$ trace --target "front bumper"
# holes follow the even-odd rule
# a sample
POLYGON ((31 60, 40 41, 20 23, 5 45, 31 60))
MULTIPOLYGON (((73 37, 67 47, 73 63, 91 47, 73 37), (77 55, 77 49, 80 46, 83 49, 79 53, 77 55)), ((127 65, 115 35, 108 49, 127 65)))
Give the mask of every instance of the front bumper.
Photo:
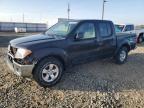
POLYGON ((21 65, 17 63, 13 60, 13 57, 12 57, 8 54, 7 61, 7 65, 9 66, 10 70, 12 70, 14 73, 15 74, 19 76, 26 77, 31 77, 32 76, 32 72, 34 67, 34 65, 21 65), (10 61, 10 56, 11 58, 11 59, 10 61))

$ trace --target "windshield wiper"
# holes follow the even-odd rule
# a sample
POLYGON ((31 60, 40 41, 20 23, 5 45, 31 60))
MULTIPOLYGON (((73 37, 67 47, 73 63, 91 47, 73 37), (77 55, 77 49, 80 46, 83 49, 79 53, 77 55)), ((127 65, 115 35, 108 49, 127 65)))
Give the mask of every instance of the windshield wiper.
POLYGON ((56 38, 56 35, 54 34, 46 34, 46 33, 44 34, 53 38, 56 38))
POLYGON ((64 38, 65 36, 64 35, 56 34, 48 34, 46 35, 51 36, 55 38, 64 38))

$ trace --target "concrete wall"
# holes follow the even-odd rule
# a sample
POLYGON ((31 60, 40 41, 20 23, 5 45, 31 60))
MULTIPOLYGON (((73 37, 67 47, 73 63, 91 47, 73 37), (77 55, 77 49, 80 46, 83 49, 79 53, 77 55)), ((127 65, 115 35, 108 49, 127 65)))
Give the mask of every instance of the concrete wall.
POLYGON ((41 32, 45 31, 48 27, 47 28, 47 24, 41 23, 24 23, 10 22, 0 22, 0 32, 14 32, 14 29, 15 27, 20 28, 26 28, 27 32, 41 32))

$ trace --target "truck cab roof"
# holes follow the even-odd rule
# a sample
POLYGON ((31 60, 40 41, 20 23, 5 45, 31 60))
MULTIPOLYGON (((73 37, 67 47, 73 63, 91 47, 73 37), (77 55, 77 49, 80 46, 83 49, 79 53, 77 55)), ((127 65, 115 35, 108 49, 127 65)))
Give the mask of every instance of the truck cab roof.
POLYGON ((90 19, 84 19, 74 20, 68 19, 70 20, 66 19, 68 20, 61 20, 58 22, 83 22, 90 21, 95 22, 95 21, 99 22, 103 21, 106 22, 113 22, 109 20, 102 20, 90 19))

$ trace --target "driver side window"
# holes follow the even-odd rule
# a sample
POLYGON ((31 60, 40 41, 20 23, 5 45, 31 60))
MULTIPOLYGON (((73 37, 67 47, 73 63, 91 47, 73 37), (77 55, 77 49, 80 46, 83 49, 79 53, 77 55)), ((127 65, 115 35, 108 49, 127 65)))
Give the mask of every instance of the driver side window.
POLYGON ((78 34, 83 34, 83 38, 82 36, 81 39, 89 39, 97 37, 95 35, 95 27, 93 23, 85 23, 83 24, 78 28, 77 33, 78 34))

